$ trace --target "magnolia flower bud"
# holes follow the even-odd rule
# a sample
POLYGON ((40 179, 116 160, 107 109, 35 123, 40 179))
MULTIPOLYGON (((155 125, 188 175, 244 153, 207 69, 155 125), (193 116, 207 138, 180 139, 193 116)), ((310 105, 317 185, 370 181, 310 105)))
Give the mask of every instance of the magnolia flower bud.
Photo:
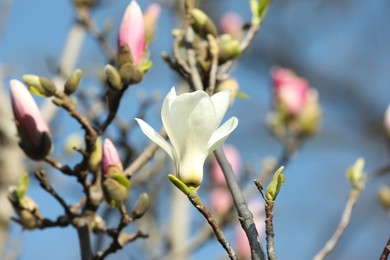
POLYGON ((124 176, 123 171, 123 167, 117 151, 113 144, 109 139, 105 139, 103 146, 103 157, 101 162, 102 174, 103 176, 102 181, 103 181, 102 185, 104 196, 107 202, 113 207, 120 207, 127 200, 129 191, 131 185, 129 180, 124 176))
POLYGON ((278 111, 287 117, 295 117, 301 112, 305 105, 309 86, 308 82, 304 79, 295 75, 291 70, 281 68, 277 68, 272 69, 273 90, 275 99, 275 104, 278 111))
POLYGON ((219 26, 223 34, 229 34, 233 39, 237 40, 241 39, 243 31, 242 32, 243 23, 242 19, 240 15, 234 12, 228 12, 223 15, 221 20, 219 26))
POLYGON ((20 224, 26 229, 30 230, 35 228, 40 225, 42 217, 39 212, 37 204, 29 197, 25 193, 28 187, 28 177, 27 173, 24 173, 19 181, 18 187, 14 186, 9 186, 9 191, 8 198, 12 205, 16 213, 19 217, 20 224))
POLYGON ((103 154, 102 149, 102 144, 101 139, 99 136, 96 140, 94 149, 90 155, 88 162, 88 166, 91 171, 95 171, 100 164, 101 163, 103 154))
POLYGON ((139 83, 143 78, 143 74, 141 70, 133 65, 129 63, 125 64, 120 68, 119 73, 122 81, 125 86, 127 86, 131 84, 139 83))
POLYGON ((208 34, 215 36, 213 37, 217 37, 217 31, 215 26, 211 19, 202 11, 198 9, 194 8, 196 9, 193 9, 191 14, 192 16, 191 25, 195 33, 199 35, 201 37, 205 39, 206 39, 208 34))
POLYGON ((76 91, 80 83, 82 76, 82 72, 79 68, 72 73, 72 74, 66 81, 64 87, 64 92, 68 95, 70 95, 76 91))
POLYGON ((150 205, 150 199, 147 193, 142 193, 140 196, 136 205, 133 209, 132 211, 132 215, 134 219, 138 219, 142 217, 145 214, 148 209, 150 205))
POLYGON ((114 91, 118 91, 122 89, 123 86, 122 85, 121 78, 118 71, 111 65, 109 64, 105 66, 105 71, 106 81, 108 85, 109 88, 114 91))
POLYGON ((161 12, 161 6, 158 4, 151 4, 146 10, 144 14, 145 34, 145 38, 147 42, 151 42, 154 38, 156 24, 161 12))
POLYGON ((10 80, 11 90, 12 107, 20 139, 20 146, 29 157, 35 160, 40 160, 47 156, 50 153, 52 146, 49 129, 40 111, 31 95, 22 83, 16 80, 10 80))
POLYGON ((225 187, 216 187, 211 191, 210 196, 210 200, 211 206, 214 210, 217 215, 217 216, 222 217, 226 215, 229 211, 233 204, 233 201, 232 196, 229 190, 225 187))
POLYGON ((145 33, 144 20, 142 12, 138 3, 134 0, 132 0, 128 6, 123 17, 120 27, 119 31, 118 40, 118 46, 119 48, 124 45, 128 46, 131 52, 135 66, 136 65, 140 64, 141 59, 145 51, 145 33))
POLYGON ((306 100, 305 104, 298 118, 299 121, 299 125, 302 132, 309 135, 314 133, 318 131, 320 118, 321 118, 321 108, 319 104, 318 97, 318 92, 314 89, 310 88, 307 93, 306 100))
POLYGON ((218 64, 220 65, 226 62, 234 59, 238 57, 241 53, 240 45, 238 41, 231 38, 231 36, 227 34, 225 34, 218 38, 218 50, 219 48, 218 57, 218 64))
POLYGON ((24 82, 28 87, 30 92, 39 96, 50 97, 54 95, 57 91, 55 84, 50 80, 44 77, 28 74, 23 76, 23 80, 24 82))

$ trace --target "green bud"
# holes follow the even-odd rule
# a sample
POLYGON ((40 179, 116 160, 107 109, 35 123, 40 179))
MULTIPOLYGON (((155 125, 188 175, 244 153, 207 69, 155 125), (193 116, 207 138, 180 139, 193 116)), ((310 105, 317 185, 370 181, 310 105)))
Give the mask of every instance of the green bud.
POLYGON ((23 80, 24 82, 28 87, 30 92, 36 95, 46 97, 50 97, 54 95, 57 91, 57 89, 53 82, 47 78, 29 74, 23 76, 23 80))
POLYGON ((91 171, 93 171, 97 169, 101 162, 102 158, 102 144, 101 139, 99 136, 96 140, 94 149, 90 155, 88 162, 88 166, 91 171))
POLYGON ((73 73, 66 81, 64 87, 64 92, 68 95, 70 95, 76 91, 80 83, 80 81, 82 77, 82 71, 79 69, 78 69, 73 72, 73 73))
POLYGON ((280 190, 282 185, 285 181, 285 177, 283 173, 284 167, 285 166, 281 166, 275 173, 271 182, 268 186, 266 190, 266 196, 265 194, 266 199, 270 202, 274 202, 280 190))
POLYGON ((361 184, 363 179, 364 179, 363 173, 364 167, 365 162, 363 158, 359 158, 354 164, 347 169, 347 173, 346 171, 348 181, 355 187, 360 187, 361 184))
POLYGON ((218 56, 218 61, 219 65, 220 65, 228 61, 233 60, 240 56, 241 52, 240 45, 238 41, 234 39, 232 39, 230 35, 226 34, 223 34, 218 40, 219 51, 218 56))
POLYGON ((190 191, 190 187, 189 187, 174 175, 170 174, 169 173, 168 177, 171 182, 181 191, 186 195, 188 195, 190 191))
POLYGON ((143 74, 142 71, 133 65, 129 63, 125 64, 120 68, 119 73, 124 86, 127 86, 131 84, 135 84, 141 82, 143 78, 143 74))
POLYGON ((142 217, 148 209, 150 205, 150 199, 147 193, 142 193, 140 196, 136 205, 133 209, 132 211, 132 215, 134 219, 138 219, 142 217))
POLYGON ((123 85, 122 87, 121 77, 116 69, 116 68, 109 64, 105 66, 105 71, 106 81, 108 85, 109 88, 114 91, 118 91, 122 89, 123 85))
POLYGON ((215 26, 211 19, 202 11, 196 8, 192 10, 191 15, 192 13, 191 25, 195 33, 201 37, 205 39, 206 39, 208 34, 215 36, 213 37, 217 37, 217 31, 215 26))
POLYGON ((20 199, 19 196, 19 187, 11 186, 9 189, 9 193, 8 198, 12 205, 16 213, 19 217, 20 224, 26 229, 30 230, 35 228, 40 225, 41 221, 41 216, 38 209, 37 205, 31 198, 24 194, 20 199))
POLYGON ((121 207, 126 200, 128 199, 128 195, 130 188, 131 184, 129 180, 127 178, 120 174, 114 174, 114 175, 105 179, 104 179, 102 187, 103 187, 103 193, 106 200, 112 207, 121 207))
POLYGON ((259 25, 264 18, 267 13, 271 0, 250 0, 250 5, 252 13, 252 22, 259 25))
POLYGON ((139 69, 144 73, 142 74, 144 74, 152 67, 153 63, 151 60, 148 60, 142 64, 139 69))

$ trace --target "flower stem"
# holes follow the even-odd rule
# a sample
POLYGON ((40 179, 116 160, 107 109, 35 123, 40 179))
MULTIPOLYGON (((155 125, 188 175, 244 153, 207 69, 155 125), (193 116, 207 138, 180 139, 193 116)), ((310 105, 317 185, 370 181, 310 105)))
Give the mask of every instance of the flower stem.
POLYGON ((345 230, 349 224, 351 217, 353 208, 355 205, 362 190, 360 187, 354 187, 350 193, 350 195, 345 207, 339 224, 336 230, 332 236, 321 250, 315 255, 313 259, 316 260, 321 260, 323 259, 333 250, 341 236, 342 236, 345 230))
POLYGON ((266 202, 265 210, 266 216, 266 221, 265 219, 266 227, 266 233, 267 249, 268 259, 272 260, 276 260, 276 258, 274 246, 274 239, 273 220, 273 210, 274 204, 272 203, 266 202))
POLYGON ((386 246, 384 248, 382 253, 380 257, 380 260, 387 260, 390 253, 390 237, 389 240, 387 242, 386 246))
POLYGON ((221 229, 214 218, 213 218, 211 214, 205 207, 201 201, 195 189, 191 189, 187 196, 189 196, 188 197, 190 201, 206 219, 212 228, 218 240, 228 253, 230 259, 237 259, 236 255, 233 249, 229 243, 227 241, 221 229))

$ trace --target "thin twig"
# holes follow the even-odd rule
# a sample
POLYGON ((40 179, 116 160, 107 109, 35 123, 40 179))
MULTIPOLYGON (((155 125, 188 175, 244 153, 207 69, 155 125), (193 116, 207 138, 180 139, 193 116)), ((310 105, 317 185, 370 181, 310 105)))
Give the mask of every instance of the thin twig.
POLYGON ((390 237, 389 240, 387 242, 386 246, 384 248, 382 253, 380 257, 380 260, 387 260, 390 253, 390 237))
POLYGON ((221 229, 214 218, 213 218, 211 214, 205 207, 201 201, 195 189, 191 189, 188 195, 188 197, 191 202, 206 219, 212 228, 218 240, 227 252, 229 256, 230 259, 237 259, 236 255, 233 249, 229 243, 227 241, 221 229))
POLYGON ((276 260, 276 258, 274 246, 274 238, 273 219, 273 208, 274 204, 266 202, 265 209, 266 217, 265 221, 266 225, 266 231, 265 229, 266 235, 267 247, 267 251, 268 259, 271 260, 276 260))
POLYGON ((46 175, 43 170, 39 170, 35 172, 35 176, 39 182, 41 187, 55 198, 63 208, 65 212, 68 216, 72 218, 74 215, 70 208, 63 198, 54 190, 50 184, 49 180, 48 180, 46 175))
POLYGON ((355 205, 357 201, 362 190, 360 187, 355 186, 350 193, 350 195, 345 207, 339 224, 336 230, 332 236, 321 250, 315 255, 313 259, 316 260, 321 260, 325 258, 334 248, 347 227, 349 225, 352 213, 353 208, 355 205))
POLYGON ((265 255, 262 247, 260 241, 256 227, 253 221, 253 216, 248 207, 243 196, 237 180, 235 175, 230 164, 227 159, 221 147, 214 151, 216 158, 223 172, 229 189, 232 195, 235 206, 238 213, 240 223, 248 238, 250 244, 251 252, 252 259, 258 259, 265 260, 265 255))

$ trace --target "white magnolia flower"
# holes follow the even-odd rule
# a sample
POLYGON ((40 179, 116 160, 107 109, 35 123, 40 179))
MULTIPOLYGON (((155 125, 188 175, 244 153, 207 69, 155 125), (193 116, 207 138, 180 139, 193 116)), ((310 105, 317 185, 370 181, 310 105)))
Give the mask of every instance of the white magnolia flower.
POLYGON ((206 92, 199 90, 191 93, 187 93, 177 96, 173 87, 166 97, 163 104, 161 112, 162 122, 171 142, 171 145, 163 138, 151 127, 141 119, 136 119, 145 135, 167 152, 175 164, 177 177, 185 184, 191 186, 198 187, 202 181, 203 175, 203 168, 204 162, 207 156, 224 142, 232 131, 236 128, 238 121, 237 117, 232 117, 219 127, 224 116, 229 106, 230 98, 230 91, 222 91, 210 97, 206 92))

